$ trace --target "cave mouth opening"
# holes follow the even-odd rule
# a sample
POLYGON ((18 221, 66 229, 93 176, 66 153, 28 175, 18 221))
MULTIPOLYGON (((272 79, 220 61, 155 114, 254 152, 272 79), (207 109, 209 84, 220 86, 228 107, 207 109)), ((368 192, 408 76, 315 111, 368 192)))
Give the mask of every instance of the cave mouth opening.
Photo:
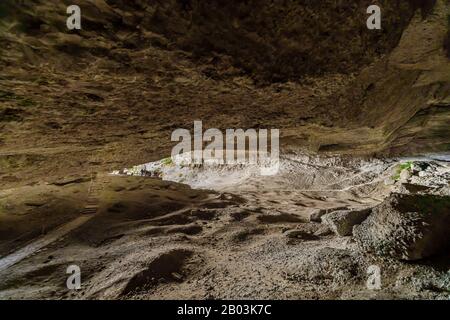
POLYGON ((193 188, 210 189, 217 190, 225 187, 239 185, 252 178, 276 176, 280 169, 281 160, 277 157, 271 158, 266 154, 262 156, 260 152, 238 151, 235 153, 236 157, 232 160, 227 159, 226 150, 220 150, 222 160, 208 157, 197 163, 194 160, 194 152, 187 152, 171 157, 167 157, 160 160, 114 171, 110 174, 117 175, 123 175, 149 177, 157 178, 168 181, 187 184, 193 188))
POLYGON ((394 191, 407 185, 413 189, 430 188, 439 193, 444 194, 449 191, 450 175, 450 153, 429 154, 420 156, 393 158, 361 158, 350 156, 324 155, 305 153, 291 153, 281 155, 277 165, 277 173, 273 175, 261 175, 261 168, 268 164, 255 163, 257 164, 241 163, 232 165, 212 163, 194 164, 188 163, 189 154, 183 154, 174 160, 170 157, 120 170, 113 171, 111 175, 119 175, 149 177, 188 185, 194 189, 204 189, 237 193, 253 193, 262 197, 268 192, 310 192, 327 193, 340 198, 371 198, 381 201, 394 191))

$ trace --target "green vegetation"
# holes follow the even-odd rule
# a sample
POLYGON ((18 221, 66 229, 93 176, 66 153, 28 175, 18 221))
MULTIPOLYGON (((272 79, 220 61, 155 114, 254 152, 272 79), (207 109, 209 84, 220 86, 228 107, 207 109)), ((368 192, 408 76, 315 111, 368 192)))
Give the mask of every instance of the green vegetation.
POLYGON ((401 165, 397 166, 395 174, 392 177, 392 178, 394 181, 398 181, 400 179, 400 175, 403 170, 406 170, 411 171, 412 169, 413 162, 409 161, 408 162, 400 164, 401 165))
POLYGON ((400 164, 400 171, 401 171, 405 169, 411 170, 412 168, 413 162, 410 161, 402 164, 400 164))
POLYGON ((171 157, 167 157, 169 158, 165 158, 161 160, 161 163, 166 166, 168 166, 173 165, 173 161, 171 157))

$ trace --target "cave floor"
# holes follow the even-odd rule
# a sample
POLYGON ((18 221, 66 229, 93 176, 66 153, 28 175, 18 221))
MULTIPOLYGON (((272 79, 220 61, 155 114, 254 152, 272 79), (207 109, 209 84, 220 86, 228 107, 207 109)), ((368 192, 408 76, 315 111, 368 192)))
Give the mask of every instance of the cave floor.
POLYGON ((321 299, 448 298, 448 293, 430 285, 430 281, 439 281, 448 276, 448 257, 413 264, 379 258, 360 252, 351 237, 338 237, 319 222, 310 221, 311 213, 318 209, 355 209, 373 206, 380 203, 396 186, 388 182, 398 162, 380 160, 330 159, 326 161, 301 157, 283 158, 280 173, 274 177, 247 177, 235 180, 229 172, 214 177, 211 172, 196 172, 182 184, 153 178, 99 174, 94 178, 87 176, 1 191, 2 238, 0 243, 1 261, 21 248, 51 236, 67 223, 81 218, 87 220, 77 228, 61 233, 50 242, 32 252, 12 266, 0 270, 0 298, 39 299, 228 299, 321 299), (382 290, 367 289, 367 270, 370 265, 380 266, 382 274, 382 290), (81 290, 67 290, 67 268, 70 264, 81 267, 81 290), (213 183, 223 175, 230 178, 213 191, 213 183), (86 202, 96 209, 86 213, 86 202), (202 181, 202 188, 191 188, 188 184, 195 186, 202 181))

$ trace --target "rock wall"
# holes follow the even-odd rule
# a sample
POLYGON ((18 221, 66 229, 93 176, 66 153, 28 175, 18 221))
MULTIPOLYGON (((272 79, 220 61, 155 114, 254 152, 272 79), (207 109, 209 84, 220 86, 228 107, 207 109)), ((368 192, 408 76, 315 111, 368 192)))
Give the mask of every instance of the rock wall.
POLYGON ((4 165, 0 177, 3 184, 19 183, 44 176, 84 170, 113 170, 167 157, 171 148, 170 133, 176 128, 191 128, 194 120, 203 120, 205 127, 228 128, 280 128, 283 148, 307 148, 313 151, 343 154, 411 154, 420 152, 449 150, 450 61, 447 52, 450 4, 447 0, 419 1, 377 1, 383 8, 382 30, 369 31, 366 27, 366 7, 374 1, 264 1, 143 1, 135 0, 55 1, 33 0, 21 2, 6 0, 0 3, 0 131, 1 161, 4 165), (79 4, 82 9, 82 31, 68 31, 66 27, 66 9, 69 4, 79 4))

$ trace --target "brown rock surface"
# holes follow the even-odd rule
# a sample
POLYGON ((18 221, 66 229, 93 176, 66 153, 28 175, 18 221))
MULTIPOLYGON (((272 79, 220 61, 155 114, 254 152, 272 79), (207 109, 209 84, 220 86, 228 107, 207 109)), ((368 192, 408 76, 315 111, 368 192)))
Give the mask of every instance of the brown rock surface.
POLYGON ((408 153, 421 151, 448 150, 450 64, 443 45, 447 34, 449 4, 445 1, 379 1, 384 10, 383 31, 368 31, 365 26, 365 9, 370 1, 344 2, 327 1, 300 3, 259 1, 257 6, 251 1, 238 5, 225 1, 144 2, 138 1, 80 1, 83 22, 81 31, 70 32, 65 28, 66 3, 59 1, 26 1, 20 5, 10 0, 2 2, 0 9, 3 18, 0 24, 0 64, 2 71, 0 79, 1 126, 0 155, 3 166, 0 178, 3 185, 19 185, 25 181, 37 181, 44 176, 73 174, 81 169, 85 172, 116 169, 169 156, 171 147, 170 134, 174 128, 191 128, 194 120, 202 119, 205 127, 232 128, 281 128, 282 142, 285 147, 344 153, 408 153))
MULTIPOLYGON (((392 179, 398 159, 373 159, 373 155, 410 155, 421 152, 449 151, 450 121, 449 2, 445 0, 272 1, 128 0, 1 0, 0 11, 0 298, 39 299, 243 299, 436 298, 448 297, 448 253, 420 265, 380 259, 375 255, 363 254, 355 242, 332 235, 328 227, 310 220, 313 208, 320 214, 341 208, 377 207, 399 185, 392 179), (170 182, 147 177, 110 176, 105 173, 168 157, 172 148, 171 133, 178 128, 192 129, 193 120, 202 120, 204 128, 280 128, 282 148, 280 173, 274 177, 249 176, 235 167, 217 171, 196 167, 183 172, 173 170, 170 182), (366 7, 375 2, 383 7, 382 31, 369 31, 366 27, 366 7), (68 31, 66 27, 66 7, 76 1, 82 9, 82 31, 68 31), (383 269, 383 288, 377 293, 366 289, 367 266, 377 264, 383 269), (82 268, 82 290, 72 291, 65 287, 67 266, 74 263, 82 268)), ((433 180, 433 172, 413 179, 441 194, 448 194, 448 162, 441 165, 446 175, 433 180)), ((421 254, 432 249, 419 246, 421 254)))
POLYGON ((384 256, 388 256, 403 260, 420 260, 442 252, 447 249, 450 242, 450 197, 446 196, 393 194, 381 204, 373 209, 368 219, 354 229, 353 233, 357 242, 362 249, 384 256))

